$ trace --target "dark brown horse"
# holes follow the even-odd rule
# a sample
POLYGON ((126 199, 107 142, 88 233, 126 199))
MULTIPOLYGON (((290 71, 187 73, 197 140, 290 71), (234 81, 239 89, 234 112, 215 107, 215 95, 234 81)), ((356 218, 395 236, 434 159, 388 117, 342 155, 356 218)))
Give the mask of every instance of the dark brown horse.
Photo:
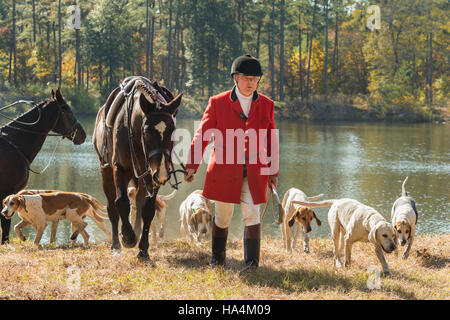
MULTIPOLYGON (((51 131, 61 136, 69 139, 75 144, 80 144, 85 141, 86 135, 84 130, 75 117, 67 103, 61 94, 58 88, 55 93, 52 89, 52 97, 41 102, 30 110, 4 126, 0 128, 0 206, 2 206, 3 200, 6 196, 16 193, 23 189, 26 185, 29 177, 30 165, 42 147, 46 138, 51 131)), ((9 241, 9 235, 11 220, 6 219, 1 215, 2 239, 2 243, 9 241)))
POLYGON ((155 199, 160 186, 169 181, 171 174, 175 172, 171 158, 173 145, 172 134, 175 129, 175 118, 181 99, 181 94, 175 98, 167 89, 143 77, 128 77, 123 82, 120 87, 115 89, 108 98, 104 106, 99 110, 93 135, 93 142, 99 158, 100 163, 103 189, 107 199, 107 208, 112 227, 112 249, 119 251, 121 247, 118 235, 119 216, 121 221, 122 242, 125 247, 133 247, 139 242, 139 258, 148 259, 148 237, 150 225, 155 214, 155 199), (127 189, 130 182, 137 187, 136 204, 136 219, 134 231, 129 220, 130 204, 127 194, 127 189), (141 227, 140 216, 143 223, 139 241, 139 234, 141 227))

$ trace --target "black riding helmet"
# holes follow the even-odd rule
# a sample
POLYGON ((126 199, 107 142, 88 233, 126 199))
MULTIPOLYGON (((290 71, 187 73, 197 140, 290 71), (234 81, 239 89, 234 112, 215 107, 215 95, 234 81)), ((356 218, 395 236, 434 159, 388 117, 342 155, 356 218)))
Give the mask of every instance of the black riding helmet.
POLYGON ((248 54, 237 57, 233 62, 231 68, 231 77, 232 75, 237 73, 241 73, 247 76, 262 76, 263 74, 261 65, 259 61, 254 57, 248 54))

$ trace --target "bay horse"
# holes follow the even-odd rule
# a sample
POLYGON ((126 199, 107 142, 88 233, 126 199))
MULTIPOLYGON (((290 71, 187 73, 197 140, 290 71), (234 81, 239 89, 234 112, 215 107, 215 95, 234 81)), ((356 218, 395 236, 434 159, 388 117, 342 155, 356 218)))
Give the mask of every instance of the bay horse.
POLYGON ((176 114, 181 101, 182 93, 175 98, 169 90, 144 77, 132 76, 125 79, 119 87, 112 91, 106 102, 98 112, 93 135, 93 143, 100 162, 103 189, 107 199, 107 209, 112 227, 112 251, 120 251, 121 247, 118 230, 120 217, 122 244, 128 248, 133 248, 139 240, 139 259, 148 260, 148 236, 150 226, 155 214, 155 201, 159 188, 170 180, 171 174, 175 172, 171 158, 173 146, 172 135, 176 125, 176 114), (129 220, 130 204, 127 190, 130 182, 137 188, 136 201, 136 218, 134 230, 129 220), (142 219, 142 232, 139 239, 142 219))
MULTIPOLYGON (((85 140, 86 134, 84 130, 75 117, 71 109, 65 100, 58 87, 56 93, 51 89, 52 98, 48 98, 38 104, 27 112, 8 123, 0 128, 0 207, 2 207, 3 199, 10 194, 14 194, 25 188, 29 177, 30 165, 33 161, 42 147, 47 137, 51 131, 64 138, 68 138, 76 145, 82 144, 85 140)), ((2 233, 2 244, 9 241, 9 234, 11 221, 0 214, 2 233)))

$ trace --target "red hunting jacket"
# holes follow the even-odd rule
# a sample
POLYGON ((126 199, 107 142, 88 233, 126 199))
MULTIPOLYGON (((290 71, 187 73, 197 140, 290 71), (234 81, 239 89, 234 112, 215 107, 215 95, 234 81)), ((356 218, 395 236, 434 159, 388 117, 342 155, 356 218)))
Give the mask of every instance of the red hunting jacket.
POLYGON ((214 142, 208 166, 202 195, 212 200, 239 204, 245 163, 249 187, 254 203, 257 204, 266 202, 268 179, 269 175, 278 176, 278 138, 275 132, 274 113, 274 102, 262 94, 254 92, 248 119, 245 118, 234 88, 233 89, 210 98, 208 105, 204 113, 200 126, 195 133, 191 145, 186 168, 197 170, 202 159, 204 151, 213 135, 214 142))

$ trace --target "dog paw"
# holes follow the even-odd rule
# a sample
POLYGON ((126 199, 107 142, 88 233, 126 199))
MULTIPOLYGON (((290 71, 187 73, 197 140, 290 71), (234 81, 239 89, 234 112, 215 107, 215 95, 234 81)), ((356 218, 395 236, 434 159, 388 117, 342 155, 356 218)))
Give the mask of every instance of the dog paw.
POLYGON ((305 247, 304 250, 305 253, 310 253, 310 251, 309 247, 305 247))
POLYGON ((409 253, 405 253, 402 255, 402 259, 405 260, 409 257, 409 253))

